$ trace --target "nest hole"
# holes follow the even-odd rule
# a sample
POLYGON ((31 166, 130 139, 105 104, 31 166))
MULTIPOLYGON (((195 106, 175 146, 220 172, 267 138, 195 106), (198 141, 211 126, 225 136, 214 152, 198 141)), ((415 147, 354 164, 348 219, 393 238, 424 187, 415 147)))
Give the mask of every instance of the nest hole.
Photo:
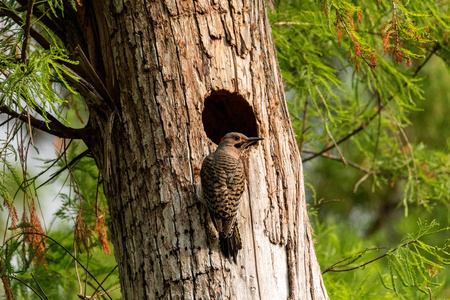
POLYGON ((225 90, 221 90, 217 91, 214 91, 204 99, 204 109, 202 113, 202 120, 204 129, 207 135, 214 143, 218 144, 224 135, 229 132, 239 132, 244 134, 249 137, 257 137, 257 128, 256 119, 251 106, 249 104, 243 97, 237 93, 231 93, 225 90))

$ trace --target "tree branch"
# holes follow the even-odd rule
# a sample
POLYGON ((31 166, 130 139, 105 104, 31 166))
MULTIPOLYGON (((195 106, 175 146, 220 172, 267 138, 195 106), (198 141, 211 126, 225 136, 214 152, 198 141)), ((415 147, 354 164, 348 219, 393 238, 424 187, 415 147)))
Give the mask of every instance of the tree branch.
POLYGON ((39 173, 33 177, 28 179, 25 179, 19 186, 17 190, 15 196, 22 188, 22 187, 26 188, 28 186, 34 183, 40 176, 44 174, 52 168, 66 153, 73 140, 71 139, 68 144, 64 149, 62 153, 44 170, 39 173))
MULTIPOLYGON (((37 232, 23 232, 15 235, 11 237, 1 246, 0 245, 0 250, 10 241, 23 235, 34 235, 41 236, 52 241, 70 256, 71 256, 73 260, 77 262, 85 271, 98 285, 106 294, 111 300, 113 300, 102 285, 96 278, 79 260, 66 248, 60 243, 51 237, 45 234, 37 232)), ((16 279, 18 278, 16 278, 11 276, 7 276, 16 279)), ((35 293, 38 295, 40 294, 35 293)))
MULTIPOLYGON (((64 26, 64 24, 61 24, 60 20, 55 18, 49 18, 47 14, 40 9, 40 8, 35 6, 33 10, 33 15, 41 22, 52 32, 62 40, 64 40, 64 32, 66 32, 62 29, 64 26)), ((16 11, 20 12, 22 11, 26 11, 28 8, 28 0, 16 0, 22 7, 17 8, 16 11)))
MULTIPOLYGON (((377 247, 373 248, 369 248, 362 251, 358 253, 335 263, 328 268, 324 271, 323 270, 322 275, 328 272, 342 272, 349 271, 360 268, 368 264, 376 261, 388 255, 389 252, 386 253, 378 257, 360 265, 359 266, 347 269, 338 270, 334 269, 334 267, 344 262, 354 258, 358 259, 363 254, 367 251, 368 251, 384 249, 387 247, 377 247)), ((394 251, 398 249, 397 247, 394 251)))
POLYGON ((276 22, 270 25, 277 26, 288 26, 292 25, 305 26, 313 26, 317 27, 318 25, 314 23, 304 22, 288 21, 285 21, 281 22, 276 22))
POLYGON ((303 144, 304 140, 304 136, 306 131, 307 115, 308 109, 308 98, 306 98, 305 103, 305 104, 303 112, 303 117, 302 128, 299 145, 299 149, 302 149, 303 144))
MULTIPOLYGON (((12 19, 15 23, 22 27, 24 26, 24 22, 23 19, 12 10, 2 1, 0 1, 0 12, 12 19)), ((47 41, 47 39, 38 32, 31 27, 30 26, 29 32, 31 36, 32 37, 46 50, 50 49, 51 43, 47 41)))
MULTIPOLYGON (((322 121, 324 124, 325 129, 328 135, 332 141, 334 146, 337 150, 342 159, 343 163, 346 165, 347 163, 345 158, 343 154, 338 146, 334 137, 329 129, 325 119, 322 114, 316 103, 316 108, 318 113, 322 120, 322 121)), ((322 94, 317 86, 315 86, 316 90, 320 97, 324 105, 326 106, 326 102, 322 94)))
POLYGON ((28 3, 28 6, 26 18, 24 29, 25 33, 24 39, 22 47, 21 59, 24 64, 26 64, 27 57, 27 53, 30 36, 31 22, 32 13, 33 13, 34 0, 30 0, 28 3))
POLYGON ((32 277, 38 287, 43 294, 45 298, 45 299, 49 299, 45 292, 39 283, 36 279, 32 273, 31 275, 32 277))
POLYGON ((411 244, 416 243, 420 240, 416 239, 411 241, 410 241, 390 250, 384 254, 364 263, 355 267, 353 267, 346 269, 340 269, 338 270, 334 269, 335 266, 341 263, 349 260, 356 257, 358 258, 367 251, 384 249, 387 247, 379 247, 366 249, 356 254, 342 260, 332 265, 324 271, 323 270, 322 275, 328 272, 342 272, 351 271, 357 269, 362 268, 367 265, 387 256, 391 253, 398 250, 398 249, 403 248, 411 244))
MULTIPOLYGON (((114 271, 118 266, 117 264, 108 274, 103 280, 100 284, 95 290, 91 297, 93 299, 96 295, 100 287, 100 285, 104 285, 103 284, 107 279, 114 271)), ((112 291, 110 290, 109 290, 107 291, 112 291)))
MULTIPOLYGON (((354 35, 351 32, 348 28, 337 8, 336 9, 336 14, 338 18, 337 22, 339 22, 340 19, 342 24, 347 34, 353 42, 354 44, 356 43, 354 35)), ((371 68, 375 68, 375 63, 367 59, 364 54, 360 54, 362 55, 357 55, 362 59, 363 59, 366 64, 371 68)), ((359 70, 357 67, 357 71, 359 70)))
MULTIPOLYGON (((321 153, 320 156, 333 160, 341 162, 348 165, 365 173, 370 174, 375 174, 376 172, 372 170, 366 168, 356 163, 346 160, 346 163, 344 163, 343 159, 340 157, 325 153, 321 153)), ((301 149, 301 152, 304 153, 312 154, 316 155, 318 153, 311 150, 305 149, 301 149)))
POLYGON ((355 129, 350 133, 335 143, 315 154, 301 161, 304 162, 308 161, 318 156, 320 156, 324 153, 334 148, 335 146, 340 144, 359 132, 360 131, 364 129, 377 115, 381 113, 385 106, 381 105, 380 103, 380 108, 369 118, 370 119, 359 126, 359 127, 355 129))
MULTIPOLYGON (((81 46, 76 46, 73 55, 75 60, 79 61, 81 65, 72 65, 64 61, 60 61, 61 64, 65 66, 75 74, 85 78, 81 80, 76 80, 66 75, 64 77, 65 79, 80 88, 87 100, 92 100, 96 105, 106 103, 111 107, 112 110, 116 110, 115 104, 113 98, 109 92, 84 53, 81 46)), ((22 27, 25 27, 23 19, 12 10, 2 1, 0 1, 0 12, 9 17, 17 24, 22 27)), ((32 37, 46 50, 50 49, 51 43, 46 40, 42 35, 30 26, 29 31, 29 35, 32 37)))
POLYGON ((8 275, 6 276, 10 278, 18 281, 29 289, 36 295, 40 298, 39 299, 45 300, 36 290, 27 283, 19 278, 18 278, 14 276, 8 275))
MULTIPOLYGON (((330 146, 325 148, 319 152, 301 161, 304 162, 308 161, 318 156, 320 156, 324 153, 332 149, 337 145, 345 141, 362 130, 370 124, 376 116, 380 114, 381 112, 385 107, 386 106, 381 103, 379 105, 379 109, 365 122, 355 129, 350 133, 338 141, 337 141, 335 146, 335 144, 330 145, 330 146)), ((418 73, 423 67, 430 59, 433 54, 439 49, 439 44, 435 44, 437 45, 434 47, 429 55, 423 62, 420 66, 418 66, 412 77, 416 77, 418 73)), ((392 96, 388 99, 386 104, 390 102, 394 97, 395 96, 392 96)), ((406 82, 405 84, 402 86, 406 86, 406 82)))
POLYGON ((65 126, 58 121, 52 115, 47 115, 47 117, 51 122, 50 124, 44 121, 35 118, 28 114, 20 113, 14 111, 5 106, 0 106, 0 114, 4 113, 5 114, 11 117, 19 120, 25 123, 29 123, 32 127, 61 138, 80 139, 86 138, 87 134, 85 129, 78 129, 72 128, 65 126))
POLYGON ((50 178, 43 183, 36 187, 36 190, 43 186, 55 178, 64 171, 68 169, 75 164, 82 158, 88 154, 92 152, 90 151, 92 150, 88 149, 78 155, 74 158, 65 166, 61 169, 56 172, 50 176, 50 178))
MULTIPOLYGON (((79 139, 81 139, 85 136, 86 130, 85 128, 79 129, 72 128, 68 127, 63 124, 57 119, 52 115, 47 112, 44 117, 44 115, 41 110, 37 109, 36 112, 44 118, 47 118, 52 126, 54 130, 61 132, 66 132, 71 131, 75 134, 81 135, 79 139)), ((74 138, 75 140, 75 137, 71 137, 69 138, 74 138)))
MULTIPOLYGON (((6 16, 10 18, 17 24, 22 27, 24 26, 24 22, 22 18, 13 11, 2 1, 0 1, 0 12, 6 16)), ((30 26, 29 31, 29 35, 32 37, 46 50, 50 49, 51 43, 47 41, 45 37, 44 37, 30 26)), ((84 73, 90 73, 83 69, 83 67, 69 65, 66 61, 59 62, 64 65, 76 75, 84 75, 84 73)), ((79 80, 81 81, 76 83, 78 87, 83 86, 82 91, 91 91, 95 88, 86 88, 86 87, 91 87, 95 86, 91 83, 87 84, 86 80, 79 80)), ((103 94, 103 99, 105 94, 102 87, 100 90, 104 93, 97 92, 98 88, 96 86, 96 93, 89 92, 86 98, 89 99, 96 99, 96 102, 100 102, 99 97, 95 97, 95 94, 103 94)), ((75 80, 69 76, 63 76, 68 82, 74 83, 75 80)), ((81 55, 77 52, 76 54, 78 59, 81 55)), ((93 75, 87 78, 92 80, 93 75)), ((86 58, 83 55, 82 58, 86 58)), ((83 62, 85 66, 87 64, 83 62)), ((85 93, 83 96, 87 94, 85 93)), ((109 99, 110 97, 108 93, 109 99)))
POLYGON ((428 55, 422 63, 422 64, 417 67, 413 75, 413 77, 416 77, 419 72, 424 66, 431 58, 437 51, 440 47, 440 45, 441 44, 437 43, 436 44, 431 51, 429 57, 428 55))

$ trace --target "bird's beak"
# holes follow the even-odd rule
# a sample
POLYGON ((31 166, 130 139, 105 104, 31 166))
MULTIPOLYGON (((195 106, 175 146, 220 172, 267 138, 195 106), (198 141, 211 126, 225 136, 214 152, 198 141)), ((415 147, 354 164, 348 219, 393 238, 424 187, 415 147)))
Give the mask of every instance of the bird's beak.
POLYGON ((244 149, 254 144, 258 141, 260 140, 264 140, 264 138, 260 137, 251 137, 247 139, 246 140, 241 142, 234 145, 236 148, 240 148, 244 149))

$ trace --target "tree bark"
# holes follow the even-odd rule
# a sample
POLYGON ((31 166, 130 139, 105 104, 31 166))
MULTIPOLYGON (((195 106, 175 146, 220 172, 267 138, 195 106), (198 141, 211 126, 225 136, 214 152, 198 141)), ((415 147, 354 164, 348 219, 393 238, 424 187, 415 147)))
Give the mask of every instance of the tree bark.
POLYGON ((101 170, 111 217, 110 227, 115 256, 118 264, 123 299, 328 299, 313 247, 313 240, 306 209, 301 160, 290 122, 264 0, 244 1, 207 0, 123 1, 115 0, 92 3, 80 8, 77 17, 84 39, 82 46, 96 75, 102 83, 96 85, 104 88, 103 103, 89 103, 91 136, 85 139, 101 170), (254 132, 266 139, 244 155, 247 182, 238 217, 243 244, 236 265, 222 256, 217 240, 208 235, 208 221, 205 207, 196 200, 201 194, 199 173, 202 161, 216 146, 217 136, 226 131, 254 132), (204 112, 209 102, 215 110, 204 112))

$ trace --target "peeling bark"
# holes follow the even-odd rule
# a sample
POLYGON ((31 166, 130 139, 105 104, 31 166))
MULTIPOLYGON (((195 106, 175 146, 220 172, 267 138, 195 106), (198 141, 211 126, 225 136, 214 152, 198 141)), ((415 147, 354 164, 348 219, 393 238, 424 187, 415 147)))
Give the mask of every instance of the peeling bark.
POLYGON ((315 255, 305 201, 301 160, 289 118, 278 64, 263 0, 247 1, 203 0, 127 1, 95 2, 81 11, 85 36, 96 35, 95 41, 87 39, 86 51, 114 102, 115 107, 91 107, 90 125, 93 135, 85 140, 93 152, 104 178, 104 190, 110 207, 112 240, 119 269, 123 299, 328 299, 315 255), (202 114, 206 97, 218 89, 241 95, 252 108, 260 136, 266 139, 244 156, 247 182, 239 213, 239 221, 243 244, 236 265, 221 256, 218 242, 207 235, 206 209, 195 200, 201 196, 199 174, 202 161, 216 146, 204 132, 202 114))

